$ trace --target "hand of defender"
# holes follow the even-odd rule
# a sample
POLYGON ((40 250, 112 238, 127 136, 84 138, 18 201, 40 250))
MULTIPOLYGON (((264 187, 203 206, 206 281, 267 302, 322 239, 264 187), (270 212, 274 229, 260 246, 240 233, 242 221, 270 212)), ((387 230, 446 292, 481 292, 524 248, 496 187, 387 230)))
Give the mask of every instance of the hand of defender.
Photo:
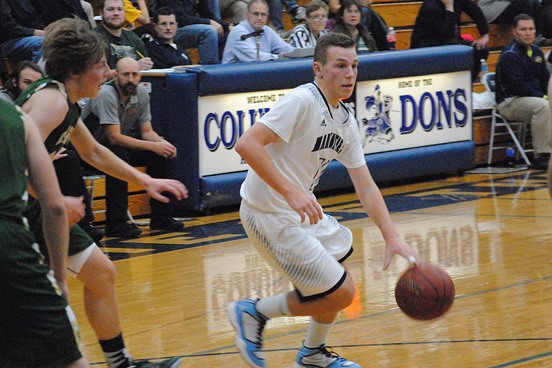
POLYGON ((394 255, 398 254, 402 256, 407 259, 410 263, 414 264, 418 264, 422 262, 420 255, 403 240, 398 238, 394 241, 386 243, 384 265, 383 269, 386 270, 389 266, 394 255))
POLYGON ((180 181, 169 179, 159 179, 151 178, 151 179, 147 186, 144 188, 147 192, 150 197, 163 203, 168 203, 171 199, 161 194, 164 192, 170 192, 175 196, 177 200, 188 198, 188 191, 186 187, 180 181))
POLYGON ((321 207, 316 200, 316 199, 309 195, 303 193, 297 190, 290 192, 286 199, 286 200, 292 209, 298 213, 301 219, 301 223, 305 221, 306 217, 308 217, 311 225, 317 223, 323 216, 322 208, 321 207))

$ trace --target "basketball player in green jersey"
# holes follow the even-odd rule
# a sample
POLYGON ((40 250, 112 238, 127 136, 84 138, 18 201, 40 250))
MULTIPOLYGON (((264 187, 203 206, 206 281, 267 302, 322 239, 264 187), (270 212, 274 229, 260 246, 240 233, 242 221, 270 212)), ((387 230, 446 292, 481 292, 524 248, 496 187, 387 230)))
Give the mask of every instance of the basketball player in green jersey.
POLYGON ((0 100, 0 170, 4 178, 0 181, 0 329, 0 367, 89 367, 79 348, 78 331, 74 315, 62 293, 67 295, 66 270, 68 239, 68 229, 65 208, 54 169, 33 122, 12 104, 0 100), (46 223, 44 236, 50 253, 50 268, 43 262, 32 234, 27 227, 23 212, 26 204, 28 180, 33 187, 42 207, 43 218, 46 223))
MULTIPOLYGON (((53 158, 69 139, 83 160, 92 166, 116 178, 134 183, 145 189, 150 196, 162 202, 170 201, 161 193, 170 191, 178 200, 187 197, 187 191, 183 184, 175 180, 152 178, 127 164, 95 140, 80 118, 77 102, 83 98, 96 96, 109 73, 105 55, 106 46, 101 36, 91 31, 86 23, 78 19, 66 18, 53 23, 47 27, 43 43, 43 55, 46 60, 45 70, 47 77, 36 82, 27 89, 16 101, 35 121, 50 154, 53 158)), ((94 242, 79 226, 75 224, 70 230, 68 268, 84 285, 84 306, 89 321, 96 334, 110 368, 119 368, 136 366, 174 368, 180 364, 181 358, 173 358, 159 363, 135 362, 126 349, 122 335, 115 286, 115 269, 113 264, 94 242)), ((82 215, 82 203, 66 197, 65 201, 70 225, 74 225, 82 215)), ((28 207, 27 213, 35 236, 40 236, 40 210, 36 202, 28 207)))

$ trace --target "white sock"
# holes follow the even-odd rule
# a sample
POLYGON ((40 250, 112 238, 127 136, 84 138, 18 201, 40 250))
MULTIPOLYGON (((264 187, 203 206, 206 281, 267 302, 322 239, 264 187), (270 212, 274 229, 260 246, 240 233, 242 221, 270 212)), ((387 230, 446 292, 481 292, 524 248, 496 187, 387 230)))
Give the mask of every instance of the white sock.
POLYGON ((331 327, 332 327, 333 323, 329 324, 320 323, 311 318, 309 324, 306 337, 304 342, 304 346, 310 348, 315 348, 320 346, 325 345, 327 336, 331 327))
POLYGON ((287 298, 287 294, 286 293, 262 299, 257 302, 255 306, 257 311, 267 317, 270 318, 286 316, 291 316, 288 305, 287 298))

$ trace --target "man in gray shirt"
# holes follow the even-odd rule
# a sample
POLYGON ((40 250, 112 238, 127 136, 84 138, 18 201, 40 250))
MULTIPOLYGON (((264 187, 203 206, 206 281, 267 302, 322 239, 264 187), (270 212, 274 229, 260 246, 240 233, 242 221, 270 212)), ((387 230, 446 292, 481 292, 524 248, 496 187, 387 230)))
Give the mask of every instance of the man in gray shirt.
MULTIPOLYGON (((83 109, 82 114, 83 119, 98 141, 113 151, 117 156, 134 166, 146 166, 148 174, 156 178, 166 178, 168 170, 167 165, 169 159, 176 157, 177 151, 175 147, 156 133, 152 128, 149 95, 145 88, 139 84, 141 77, 139 63, 132 58, 126 57, 117 61, 116 74, 114 80, 103 85, 98 97, 89 100, 83 109)), ((136 225, 127 223, 128 197, 128 183, 106 175, 106 235, 127 238, 134 238, 140 236, 141 230, 136 225)), ((151 198, 151 229, 173 231, 182 229, 183 224, 173 219, 171 202, 165 204, 151 198)))

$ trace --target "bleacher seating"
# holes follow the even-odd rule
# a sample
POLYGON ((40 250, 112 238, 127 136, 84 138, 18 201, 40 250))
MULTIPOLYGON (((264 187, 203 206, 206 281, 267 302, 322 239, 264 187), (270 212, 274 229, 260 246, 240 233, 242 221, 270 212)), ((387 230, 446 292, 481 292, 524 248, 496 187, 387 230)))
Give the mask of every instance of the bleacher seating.
MULTIPOLYGON (((397 41, 396 46, 397 50, 404 50, 410 47, 410 38, 417 14, 422 3, 421 1, 403 0, 374 0, 372 6, 385 20, 389 26, 394 27, 397 33, 397 41)), ((476 144, 476 165, 486 165, 489 142, 490 122, 490 111, 474 111, 474 140, 476 144)), ((512 40, 512 31, 510 26, 490 25, 489 42, 490 53, 487 63, 491 72, 495 71, 496 64, 502 48, 512 40)), ((147 196, 142 192, 131 198, 135 205, 128 204, 134 215, 146 214, 149 207, 142 204, 147 202, 147 196)), ((461 33, 470 34, 476 38, 479 36, 476 26, 470 18, 464 14, 462 21, 461 33)), ((290 15, 283 13, 283 23, 286 30, 294 28, 290 15)), ((495 151, 493 155, 493 162, 499 162, 505 160, 505 152, 495 151)), ((484 92, 485 88, 482 83, 473 83, 473 91, 479 93, 484 92)), ((307 5, 311 0, 296 0, 299 5, 307 5)), ((552 48, 548 47, 543 50, 548 51, 552 48)))

